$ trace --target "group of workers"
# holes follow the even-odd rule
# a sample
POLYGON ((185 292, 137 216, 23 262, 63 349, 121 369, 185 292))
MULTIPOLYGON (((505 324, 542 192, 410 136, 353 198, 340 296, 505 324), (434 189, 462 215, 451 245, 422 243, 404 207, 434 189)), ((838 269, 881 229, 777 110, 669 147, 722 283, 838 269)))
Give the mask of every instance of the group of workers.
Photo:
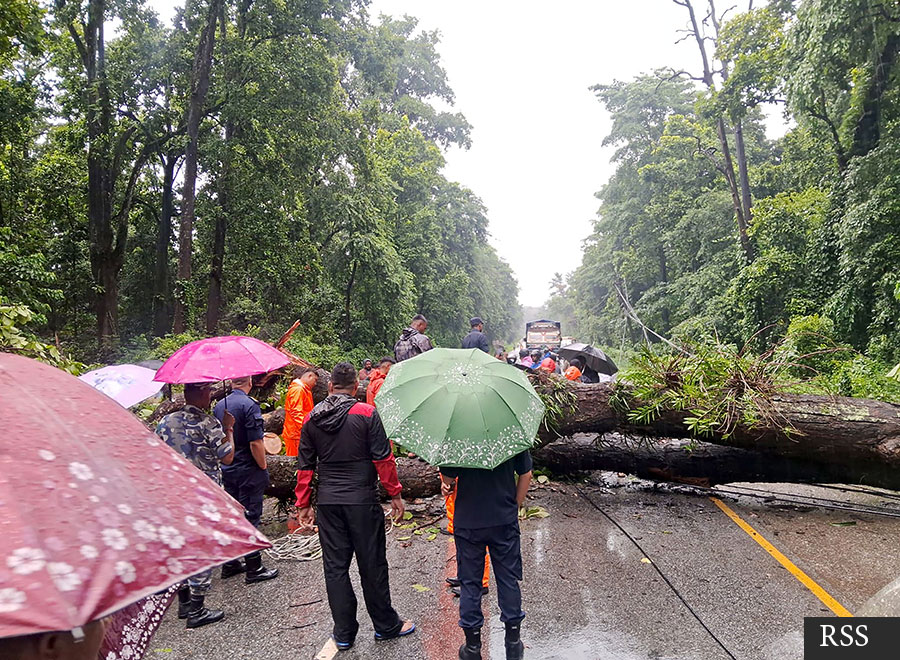
MULTIPOLYGON (((377 497, 379 480, 391 498, 390 518, 399 523, 405 510, 392 446, 373 401, 393 365, 432 349, 425 316, 416 315, 395 344, 394 355, 382 358, 376 366, 368 360, 359 373, 348 361, 337 364, 331 372, 327 397, 315 405, 313 394, 320 376, 314 368, 297 369, 286 396, 283 437, 286 454, 297 457, 296 506, 301 527, 312 528, 316 522, 322 549, 326 592, 333 619, 332 639, 339 650, 351 649, 358 633, 357 602, 348 573, 352 558, 356 557, 366 607, 378 641, 407 636, 417 629, 413 622, 400 616, 392 606, 386 553, 385 514, 377 497), (368 381, 365 404, 358 397, 361 375, 368 381), (318 474, 315 511, 312 505, 313 474, 318 474)), ((441 468, 441 489, 449 513, 447 531, 455 539, 458 574, 446 581, 460 600, 460 621, 466 639, 458 651, 461 660, 481 659, 482 597, 488 592, 489 565, 493 565, 501 614, 506 630, 506 658, 516 660, 524 655, 519 629, 524 616, 520 586, 523 575, 517 514, 530 485, 532 461, 526 450, 492 470, 465 468, 441 468)), ((247 520, 259 527, 264 491, 269 482, 263 438, 263 421, 258 403, 249 396, 253 381, 249 377, 232 380, 233 391, 208 414, 212 394, 208 384, 185 385, 185 408, 162 419, 156 431, 165 441, 200 468, 244 507, 247 520)), ((179 591, 179 615, 190 629, 221 621, 225 613, 205 606, 212 570, 193 577, 179 591)), ((222 566, 223 579, 243 572, 247 584, 274 579, 279 571, 264 567, 259 552, 222 566)), ((490 352, 482 320, 475 317, 461 346, 490 352)))

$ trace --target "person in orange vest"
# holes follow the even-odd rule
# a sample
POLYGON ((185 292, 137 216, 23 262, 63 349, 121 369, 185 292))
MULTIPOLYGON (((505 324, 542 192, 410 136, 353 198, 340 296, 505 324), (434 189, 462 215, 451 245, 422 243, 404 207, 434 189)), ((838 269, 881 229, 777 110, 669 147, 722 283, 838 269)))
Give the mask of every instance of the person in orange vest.
POLYGON ((366 391, 366 401, 368 405, 375 405, 374 400, 391 368, 395 363, 395 358, 388 356, 384 356, 380 361, 378 367, 372 370, 369 377, 369 384, 366 391))
POLYGON ((305 418, 312 410, 314 405, 312 391, 318 381, 318 376, 316 370, 300 367, 295 373, 295 378, 289 386, 285 402, 285 421, 282 435, 285 445, 285 455, 290 456, 297 456, 303 423, 305 418))
MULTIPOLYGON (((454 531, 453 523, 454 519, 456 496, 455 488, 450 494, 445 496, 445 504, 448 522, 446 530, 446 534, 453 535, 454 531)), ((486 551, 484 571, 482 582, 482 593, 487 594, 489 590, 490 566, 490 556, 486 551)), ((461 593, 461 583, 457 576, 446 578, 446 582, 451 586, 451 591, 455 597, 460 597, 461 593)))

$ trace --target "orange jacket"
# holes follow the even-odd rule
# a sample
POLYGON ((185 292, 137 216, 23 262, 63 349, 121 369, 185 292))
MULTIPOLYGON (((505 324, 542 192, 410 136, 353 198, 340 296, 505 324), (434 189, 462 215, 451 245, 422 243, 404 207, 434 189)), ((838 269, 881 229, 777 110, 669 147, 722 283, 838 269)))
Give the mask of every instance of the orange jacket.
POLYGON ((284 442, 286 456, 297 456, 302 427, 305 417, 312 411, 314 404, 311 390, 300 380, 296 378, 289 387, 285 403, 285 420, 282 438, 284 442))
POLYGON ((366 398, 367 404, 375 406, 374 399, 384 382, 385 375, 378 370, 374 370, 371 374, 369 383, 366 394, 366 398))

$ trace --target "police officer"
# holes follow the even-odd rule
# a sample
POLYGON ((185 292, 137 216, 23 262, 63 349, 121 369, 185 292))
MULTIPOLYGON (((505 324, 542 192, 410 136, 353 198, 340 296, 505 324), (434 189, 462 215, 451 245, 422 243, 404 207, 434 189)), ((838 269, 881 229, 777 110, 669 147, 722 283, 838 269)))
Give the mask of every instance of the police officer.
MULTIPOLYGON (((264 492, 270 483, 263 440, 264 434, 262 414, 258 402, 249 396, 252 385, 252 377, 232 378, 232 392, 216 404, 214 414, 221 421, 227 412, 234 416, 234 458, 232 464, 223 470, 224 489, 244 507, 246 519, 258 529, 261 520, 264 492)), ((246 571, 245 582, 251 584, 275 578, 278 574, 278 569, 268 569, 263 566, 261 553, 257 551, 244 557, 246 567, 238 560, 226 563, 222 569, 222 578, 225 579, 246 571)))
POLYGON ((521 622, 524 617, 519 581, 523 578, 518 519, 518 509, 523 503, 531 481, 533 461, 527 450, 502 463, 493 470, 441 467, 442 493, 445 497, 457 490, 454 520, 454 536, 457 558, 458 577, 461 587, 459 624, 465 632, 465 643, 459 649, 460 660, 481 660, 481 630, 484 620, 481 608, 482 594, 482 574, 487 550, 489 550, 496 581, 501 617, 506 629, 505 644, 507 660, 522 660, 525 647, 520 637, 521 622))
POLYGON ((469 349, 476 348, 486 353, 490 353, 490 347, 486 336, 483 331, 484 327, 483 320, 479 317, 475 317, 469 320, 471 329, 462 341, 462 349, 469 349))
MULTIPOLYGON (((165 416, 157 426, 156 433, 171 447, 188 459, 218 485, 223 486, 222 465, 231 464, 234 456, 233 429, 235 418, 229 413, 224 414, 222 423, 209 414, 211 384, 207 383, 185 384, 184 395, 186 405, 182 409, 165 416)), ((224 611, 207 609, 203 604, 211 585, 212 568, 188 579, 187 584, 179 589, 179 618, 187 619, 186 628, 198 628, 224 619, 224 611)))

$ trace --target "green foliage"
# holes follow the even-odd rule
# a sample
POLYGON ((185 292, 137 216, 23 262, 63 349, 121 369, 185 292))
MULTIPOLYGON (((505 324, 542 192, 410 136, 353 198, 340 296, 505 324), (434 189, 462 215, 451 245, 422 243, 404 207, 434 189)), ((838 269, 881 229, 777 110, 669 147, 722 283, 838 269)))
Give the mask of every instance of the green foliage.
POLYGON ((760 356, 723 344, 705 343, 686 346, 681 352, 667 348, 657 350, 645 347, 622 376, 614 404, 626 410, 629 421, 636 425, 650 425, 666 411, 683 412, 685 425, 698 438, 714 435, 726 438, 739 426, 750 429, 760 424, 782 427, 787 434, 791 432, 786 420, 780 419, 771 404, 771 397, 790 383, 789 365, 777 351, 770 351, 760 356))
POLYGON ((8 305, 0 296, 0 351, 14 352, 53 365, 76 376, 84 370, 84 365, 72 359, 66 355, 56 346, 44 343, 25 329, 35 318, 33 313, 26 305, 8 305))
POLYGON ((455 98, 440 60, 438 33, 419 29, 414 18, 369 20, 365 1, 329 0, 319 2, 227 3, 217 30, 207 103, 199 130, 199 166, 191 277, 181 282, 175 274, 186 112, 193 86, 193 61, 207 6, 188 2, 170 27, 162 23, 143 0, 103 3, 92 0, 50 3, 44 13, 31 0, 14 0, 0 8, 0 295, 33 310, 32 329, 47 337, 55 334, 93 360, 161 358, 192 338, 231 331, 277 337, 298 318, 307 334, 297 352, 327 366, 349 356, 355 361, 385 353, 415 312, 427 314, 436 343, 456 346, 471 315, 485 317, 492 338, 506 339, 518 332, 515 278, 487 241, 487 216, 482 203, 469 189, 445 178, 442 148, 470 146, 470 125, 452 106, 455 98), (100 37, 89 31, 97 15, 117 29, 104 32, 104 68, 87 65, 100 37), (186 303, 187 333, 170 338, 174 300, 186 303), (97 348, 91 335, 106 327, 112 334, 97 348), (96 303, 113 299, 106 312, 96 303))
POLYGON ((331 370, 337 363, 346 361, 350 362, 359 369, 367 358, 375 360, 385 355, 393 354, 385 346, 364 348, 360 347, 355 347, 348 350, 339 344, 325 344, 319 343, 302 334, 302 330, 298 330, 287 343, 285 348, 295 355, 327 370, 331 370))
MULTIPOLYGON (((762 353, 775 343, 781 347, 775 358, 794 382, 781 384, 835 393, 858 393, 892 399, 892 390, 878 374, 900 361, 900 270, 900 177, 900 19, 896 7, 859 0, 775 0, 745 13, 709 15, 703 20, 712 79, 696 85, 689 76, 666 70, 594 88, 613 121, 605 144, 615 146, 616 172, 597 195, 602 203, 579 268, 555 286, 550 302, 560 314, 573 312, 580 339, 606 346, 630 347, 659 341, 656 334, 701 346, 737 345, 762 353), (746 229, 749 252, 738 238, 734 200, 723 155, 719 120, 734 162, 740 160, 739 127, 743 140, 752 203, 746 229), (760 106, 785 101, 790 130, 774 141, 764 135, 760 106)), ((698 429, 708 430, 711 418, 728 427, 730 414, 704 413, 697 391, 680 392, 668 405, 695 410, 698 429)))

